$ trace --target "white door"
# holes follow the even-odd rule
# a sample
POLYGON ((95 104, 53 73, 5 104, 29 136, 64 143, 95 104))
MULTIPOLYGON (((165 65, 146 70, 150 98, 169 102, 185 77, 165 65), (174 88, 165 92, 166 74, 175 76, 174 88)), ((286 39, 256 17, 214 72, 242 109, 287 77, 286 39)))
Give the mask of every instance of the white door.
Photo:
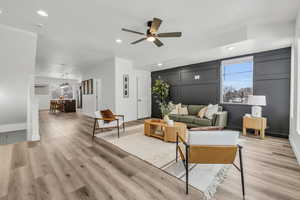
POLYGON ((147 80, 147 78, 142 76, 138 76, 137 79, 137 118, 140 119, 145 118, 150 116, 150 113, 151 103, 151 82, 149 86, 149 80, 147 80))

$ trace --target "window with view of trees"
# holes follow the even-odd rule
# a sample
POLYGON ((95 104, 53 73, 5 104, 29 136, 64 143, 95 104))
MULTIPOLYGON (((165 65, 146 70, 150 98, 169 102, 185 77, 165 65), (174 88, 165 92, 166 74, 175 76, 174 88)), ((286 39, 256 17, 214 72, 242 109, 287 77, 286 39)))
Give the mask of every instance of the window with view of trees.
POLYGON ((226 60, 222 61, 221 66, 221 103, 233 103, 246 104, 248 95, 253 95, 253 57, 243 57, 241 58, 226 60))

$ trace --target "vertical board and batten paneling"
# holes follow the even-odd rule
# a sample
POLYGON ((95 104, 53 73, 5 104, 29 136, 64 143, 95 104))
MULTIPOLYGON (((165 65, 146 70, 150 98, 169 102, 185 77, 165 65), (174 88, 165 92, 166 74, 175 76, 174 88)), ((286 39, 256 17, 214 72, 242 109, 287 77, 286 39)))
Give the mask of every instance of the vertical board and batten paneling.
MULTIPOLYGON (((259 53, 251 54, 254 58, 254 94, 259 95, 266 95, 267 99, 267 105, 263 109, 263 115, 268 118, 268 128, 265 133, 282 137, 288 137, 289 131, 289 114, 290 92, 290 76, 291 54, 291 47, 259 53)), ((170 100, 177 103, 188 104, 199 104, 220 103, 220 69, 221 61, 226 59, 188 65, 166 70, 152 72, 152 85, 156 79, 161 79, 166 81, 171 85, 170 94, 170 100), (199 76, 200 78, 196 80, 194 76, 199 76)), ((223 104, 224 110, 229 111, 228 122, 228 128, 237 129, 242 129, 242 116, 246 113, 251 113, 251 106, 247 105, 223 104)), ((159 117, 159 109, 153 98, 152 111, 152 117, 159 117)))

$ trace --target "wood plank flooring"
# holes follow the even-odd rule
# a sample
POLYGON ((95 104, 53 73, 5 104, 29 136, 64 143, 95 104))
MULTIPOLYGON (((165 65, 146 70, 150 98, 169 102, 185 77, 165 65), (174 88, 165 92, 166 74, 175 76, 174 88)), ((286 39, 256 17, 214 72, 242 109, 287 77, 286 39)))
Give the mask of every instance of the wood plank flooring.
MULTIPOLYGON (((185 185, 182 181, 143 161, 100 139, 95 139, 93 142, 91 137, 93 120, 82 115, 71 113, 50 114, 47 112, 40 112, 40 124, 41 142, 25 142, 12 145, 6 145, 0 146, 0 157, 1 161, 0 170, 0 200, 29 200, 33 199, 54 200, 66 199, 73 200, 104 200, 108 199, 113 200, 127 200, 170 199, 175 200, 190 199, 201 199, 203 193, 191 187, 191 195, 185 196, 185 185)), ((127 127, 141 123, 141 121, 127 123, 127 127)))
MULTIPOLYGON (((186 196, 183 182, 153 166, 102 140, 97 139, 93 142, 91 138, 93 120, 78 113, 72 113, 50 114, 45 111, 40 113, 40 124, 41 142, 27 142, 10 145, 0 145, 0 200, 51 199, 55 200, 66 199, 78 200, 113 199, 119 200, 132 199, 142 200, 147 199, 201 199, 202 193, 191 186, 190 195, 186 196)), ((246 200, 300 200, 300 169, 287 139, 267 137, 263 140, 243 136, 246 190, 246 200)), ((241 200, 240 174, 232 167, 227 178, 218 188, 215 199, 220 200, 241 200)), ((140 121, 136 121, 126 124, 129 126, 142 123, 140 121)))

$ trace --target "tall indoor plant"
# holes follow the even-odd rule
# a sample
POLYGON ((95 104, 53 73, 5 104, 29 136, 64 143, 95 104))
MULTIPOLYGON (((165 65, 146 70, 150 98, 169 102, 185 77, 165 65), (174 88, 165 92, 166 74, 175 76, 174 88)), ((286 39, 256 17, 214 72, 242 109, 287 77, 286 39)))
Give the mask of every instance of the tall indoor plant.
POLYGON ((152 88, 152 94, 153 94, 156 101, 159 105, 162 117, 164 117, 165 120, 168 120, 168 116, 171 111, 173 110, 172 105, 168 103, 168 101, 170 85, 166 82, 162 80, 156 80, 153 87, 152 88))

